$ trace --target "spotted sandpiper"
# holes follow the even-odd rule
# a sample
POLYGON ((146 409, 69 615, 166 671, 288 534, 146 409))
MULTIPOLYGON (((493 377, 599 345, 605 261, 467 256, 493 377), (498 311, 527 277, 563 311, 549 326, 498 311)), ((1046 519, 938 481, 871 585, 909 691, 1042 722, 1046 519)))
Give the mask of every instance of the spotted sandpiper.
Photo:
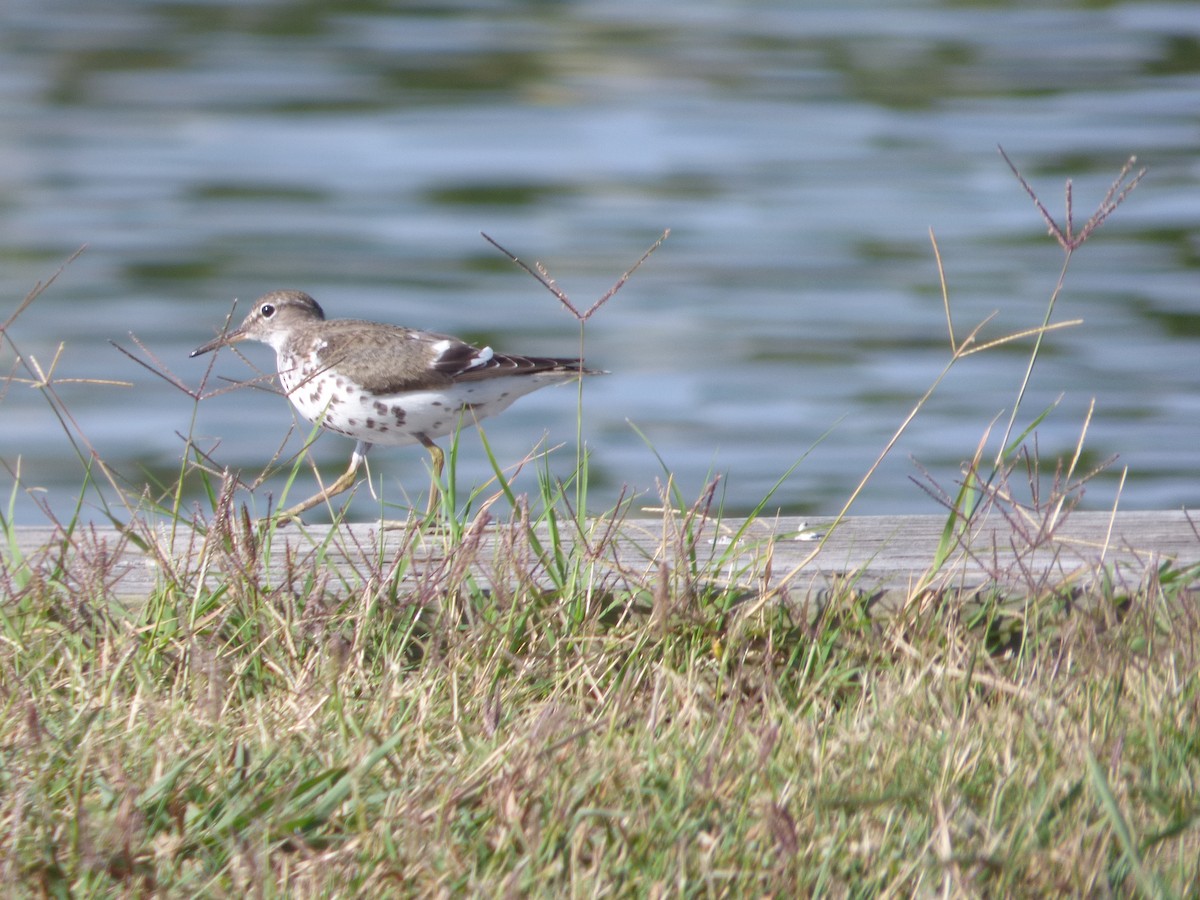
POLYGON ((279 514, 279 519, 293 518, 349 488, 372 445, 423 444, 431 453, 435 487, 445 459, 434 439, 506 409, 514 400, 542 387, 600 373, 585 368, 581 359, 531 357, 501 354, 488 347, 477 348, 451 336, 362 320, 326 319, 319 303, 301 291, 275 291, 259 298, 240 326, 193 350, 191 358, 246 339, 267 343, 275 350, 280 384, 293 405, 307 420, 357 441, 346 473, 319 493, 279 514))

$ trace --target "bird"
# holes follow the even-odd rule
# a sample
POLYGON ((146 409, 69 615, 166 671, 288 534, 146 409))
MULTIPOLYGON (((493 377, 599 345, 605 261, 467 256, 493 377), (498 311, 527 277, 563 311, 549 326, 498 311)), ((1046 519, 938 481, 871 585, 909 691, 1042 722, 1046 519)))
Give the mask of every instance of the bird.
POLYGON ((490 346, 478 347, 449 335, 358 319, 326 319, 324 310, 312 296, 299 290, 278 290, 260 296, 238 328, 223 333, 189 353, 191 359, 244 340, 263 342, 275 350, 279 385, 304 419, 356 441, 347 470, 334 482, 306 500, 277 514, 280 520, 298 519, 301 514, 350 488, 372 445, 423 445, 431 455, 433 474, 429 513, 436 507, 436 488, 444 466, 444 453, 434 440, 508 408, 518 398, 540 388, 606 372, 586 368, 582 359, 527 356, 497 353, 490 346))

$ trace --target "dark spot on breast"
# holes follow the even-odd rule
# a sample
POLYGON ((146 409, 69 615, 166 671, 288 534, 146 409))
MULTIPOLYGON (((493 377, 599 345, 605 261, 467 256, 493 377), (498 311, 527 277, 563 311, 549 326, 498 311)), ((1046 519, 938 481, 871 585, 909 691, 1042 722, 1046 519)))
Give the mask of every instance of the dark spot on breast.
POLYGON ((368 417, 365 421, 365 427, 368 429, 375 429, 375 419, 368 417))
POLYGON ((389 425, 379 425, 377 429, 380 433, 389 432, 389 425))
POLYGON ((405 423, 406 417, 406 412, 401 406, 393 406, 391 410, 396 426, 401 426, 405 423))
POLYGON ((376 412, 380 415, 386 415, 388 408, 386 404, 380 401, 376 401, 373 405, 376 412))
POLYGON ((356 426, 357 424, 357 420, 353 418, 351 418, 347 420, 347 424, 352 427, 356 426))

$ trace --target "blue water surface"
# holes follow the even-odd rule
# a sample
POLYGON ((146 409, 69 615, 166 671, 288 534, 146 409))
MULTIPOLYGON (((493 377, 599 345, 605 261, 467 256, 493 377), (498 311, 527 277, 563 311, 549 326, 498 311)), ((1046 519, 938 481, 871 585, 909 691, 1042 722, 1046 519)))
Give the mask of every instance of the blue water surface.
MULTIPOLYGON (((586 308, 669 227, 669 240, 585 326, 587 360, 613 374, 586 384, 579 429, 591 453, 593 510, 633 493, 652 506, 668 471, 688 502, 715 476, 727 511, 748 512, 776 486, 768 507, 794 513, 836 513, 950 358, 950 342, 931 233, 942 256, 956 337, 986 320, 979 342, 1041 325, 1065 257, 996 149, 1001 144, 1061 222, 1066 179, 1072 179, 1075 227, 1083 225, 1131 154, 1150 169, 1142 185, 1073 258, 1052 319, 1082 323, 1048 335, 1016 422, 1018 432, 1053 405, 1028 442, 1040 468, 1010 479, 1015 497, 1046 497, 1086 431, 1076 475, 1117 458, 1085 485, 1085 507, 1172 508, 1200 503, 1200 289, 1196 233, 1200 215, 1200 7, 1187 3, 956 3, 634 2, 441 4, 16 0, 0 7, 0 322, 82 245, 88 248, 7 328, 0 363, 0 485, 22 525, 71 515, 93 453, 127 491, 157 491, 177 479, 188 440, 251 480, 280 448, 294 454, 309 432, 280 397, 249 388, 194 402, 181 388, 133 363, 111 341, 198 390, 211 362, 187 353, 214 335, 233 304, 281 287, 308 290, 334 315, 377 319, 454 333, 506 350, 558 356, 579 352, 580 327, 556 300, 479 237, 484 231, 528 261, 541 260, 578 305, 586 308), (28 383, 39 370, 51 376, 52 391, 28 383)), ((966 358, 954 366, 855 502, 855 513, 936 513, 939 501, 915 481, 954 492, 964 460, 995 455, 1033 346, 1029 339, 966 358)), ((538 392, 485 426, 498 461, 513 465, 543 441, 559 477, 573 470, 580 395, 568 388, 538 392)), ((420 448, 378 449, 370 456, 376 492, 392 503, 424 492, 427 461, 420 448)), ((477 436, 467 432, 460 447, 459 484, 482 485, 492 472, 477 436)), ((312 449, 327 480, 346 464, 351 442, 327 434, 312 449)), ((212 391, 256 371, 225 350, 205 386, 212 391)), ((82 514, 98 521, 116 492, 99 478, 82 514)), ((262 511, 284 484, 276 477, 243 498, 262 511)), ((267 347, 244 345, 246 359, 268 371, 274 361, 267 347)), ((378 504, 361 489, 353 516, 378 516, 378 504)), ((533 491, 536 467, 525 467, 516 486, 533 491)))

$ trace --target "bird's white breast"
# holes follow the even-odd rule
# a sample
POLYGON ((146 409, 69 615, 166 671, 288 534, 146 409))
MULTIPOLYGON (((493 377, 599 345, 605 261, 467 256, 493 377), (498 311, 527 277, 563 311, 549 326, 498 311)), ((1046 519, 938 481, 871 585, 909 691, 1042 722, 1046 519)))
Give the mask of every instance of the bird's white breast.
POLYGON ((520 397, 548 384, 575 380, 575 373, 547 372, 457 382, 443 388, 376 395, 364 391, 335 370, 322 370, 310 363, 280 355, 278 361, 280 382, 290 400, 303 417, 328 429, 371 444, 400 445, 418 443, 420 434, 432 440, 453 432, 460 425, 471 426, 478 420, 502 411, 520 397))

